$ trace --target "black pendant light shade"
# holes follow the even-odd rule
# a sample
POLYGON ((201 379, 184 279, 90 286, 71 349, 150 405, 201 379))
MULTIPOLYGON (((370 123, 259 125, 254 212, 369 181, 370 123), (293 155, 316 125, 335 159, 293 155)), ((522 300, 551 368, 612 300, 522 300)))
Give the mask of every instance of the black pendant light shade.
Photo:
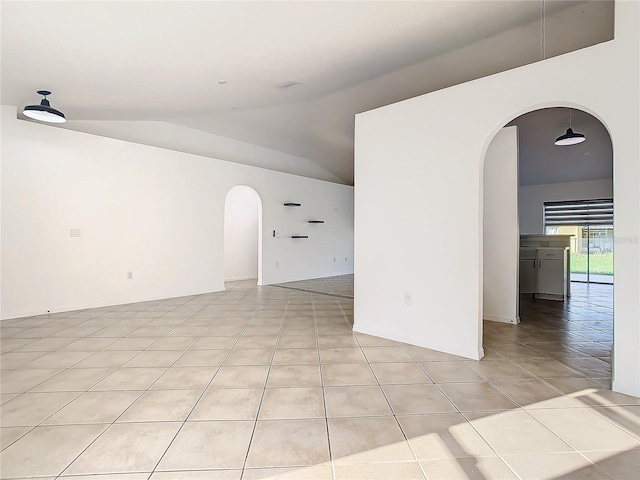
POLYGON ((25 107, 23 111, 24 115, 35 120, 51 123, 63 123, 67 121, 64 114, 58 110, 51 107, 49 102, 46 97, 46 96, 51 94, 51 92, 43 90, 36 92, 44 97, 39 105, 30 105, 25 107))
POLYGON ((561 146, 568 145, 572 145, 580 143, 586 140, 586 136, 580 133, 575 133, 572 128, 568 128, 565 134, 558 137, 555 141, 555 145, 561 146))
POLYGON ((584 142, 586 138, 584 134, 574 132, 571 127, 571 109, 569 109, 569 127, 564 135, 559 136, 555 141, 555 145, 560 146, 564 146, 573 145, 584 142))

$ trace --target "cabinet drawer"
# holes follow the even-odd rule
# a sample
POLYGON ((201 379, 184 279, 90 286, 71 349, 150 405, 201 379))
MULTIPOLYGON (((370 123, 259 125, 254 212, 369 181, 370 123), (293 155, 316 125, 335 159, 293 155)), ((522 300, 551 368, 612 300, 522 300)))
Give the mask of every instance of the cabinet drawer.
POLYGON ((538 260, 564 260, 564 249, 546 249, 540 248, 537 250, 538 260))

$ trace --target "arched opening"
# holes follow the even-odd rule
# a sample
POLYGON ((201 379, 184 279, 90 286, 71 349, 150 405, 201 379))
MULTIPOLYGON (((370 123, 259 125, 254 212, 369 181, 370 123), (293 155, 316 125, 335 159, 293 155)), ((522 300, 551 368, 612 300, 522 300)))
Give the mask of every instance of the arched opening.
POLYGON ((486 149, 483 171, 483 243, 482 341, 485 354, 497 353, 504 356, 519 356, 544 359, 545 368, 557 365, 557 371, 565 368, 610 385, 613 341, 613 151, 611 137, 605 125, 593 115, 573 106, 536 109, 517 116, 496 133, 486 149), (585 142, 558 147, 554 141, 569 128, 586 136, 585 142), (506 338, 518 338, 517 346, 506 342, 506 338))
POLYGON ((262 283, 262 202, 257 192, 251 187, 240 185, 232 188, 227 194, 225 201, 224 226, 224 262, 225 282, 255 280, 259 286, 262 283))

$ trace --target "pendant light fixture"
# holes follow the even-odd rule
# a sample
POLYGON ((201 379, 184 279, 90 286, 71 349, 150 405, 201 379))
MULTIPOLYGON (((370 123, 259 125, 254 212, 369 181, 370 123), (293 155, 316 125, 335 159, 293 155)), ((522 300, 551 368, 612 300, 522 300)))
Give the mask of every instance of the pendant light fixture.
POLYGON ((560 146, 573 145, 584 142, 586 138, 584 134, 574 132, 571 127, 571 109, 569 109, 569 127, 564 135, 559 136, 555 141, 555 145, 560 146))
POLYGON ((65 115, 61 112, 51 107, 49 102, 46 97, 52 93, 49 91, 41 90, 36 92, 44 97, 41 101, 39 105, 30 105, 25 107, 23 111, 24 115, 35 120, 51 123, 65 123, 66 121, 65 115))

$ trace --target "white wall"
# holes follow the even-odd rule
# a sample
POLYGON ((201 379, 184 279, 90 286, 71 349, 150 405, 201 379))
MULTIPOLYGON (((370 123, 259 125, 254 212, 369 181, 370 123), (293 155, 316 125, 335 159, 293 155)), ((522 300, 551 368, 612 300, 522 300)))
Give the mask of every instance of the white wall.
POLYGON ((609 198, 613 198, 613 179, 608 179, 599 180, 524 186, 519 187, 518 201, 519 207, 520 229, 521 233, 544 233, 543 210, 543 202, 554 201, 575 200, 609 198))
POLYGON ((253 188, 241 185, 231 189, 227 195, 225 203, 224 224, 224 263, 225 281, 257 279, 258 275, 259 226, 261 206, 259 197, 253 188))
POLYGON ((518 297, 519 242, 517 201, 518 189, 518 127, 507 127, 498 132, 488 147, 484 165, 483 208, 483 319, 514 324, 519 323, 518 312, 518 297))
POLYGON ((263 283, 267 284, 353 272, 353 187, 67 130, 17 119, 16 107, 2 107, 2 187, 1 316, 7 318, 224 290, 224 203, 227 192, 236 185, 246 185, 255 189, 263 201, 263 283), (304 216, 323 216, 327 222, 318 229, 302 222, 304 216), (284 236, 293 232, 309 232, 310 238, 303 243, 284 236), (287 201, 297 201, 303 204, 296 216, 282 204, 287 201), (81 228, 82 238, 70 238, 71 228, 81 228), (273 228, 283 232, 281 239, 270 236, 273 228), (347 262, 333 263, 332 257, 347 258, 347 262), (133 271, 133 280, 127 280, 128 271, 133 271))
POLYGON ((482 174, 486 149, 498 130, 522 113, 546 107, 565 106, 579 108, 597 117, 611 133, 614 155, 616 254, 613 265, 616 272, 613 389, 640 396, 640 244, 640 147, 637 133, 640 129, 639 62, 640 2, 616 2, 616 40, 404 101, 356 116, 356 223, 355 330, 473 358, 482 357, 482 225, 482 174), (405 306, 404 292, 413 292, 413 306, 405 306))

